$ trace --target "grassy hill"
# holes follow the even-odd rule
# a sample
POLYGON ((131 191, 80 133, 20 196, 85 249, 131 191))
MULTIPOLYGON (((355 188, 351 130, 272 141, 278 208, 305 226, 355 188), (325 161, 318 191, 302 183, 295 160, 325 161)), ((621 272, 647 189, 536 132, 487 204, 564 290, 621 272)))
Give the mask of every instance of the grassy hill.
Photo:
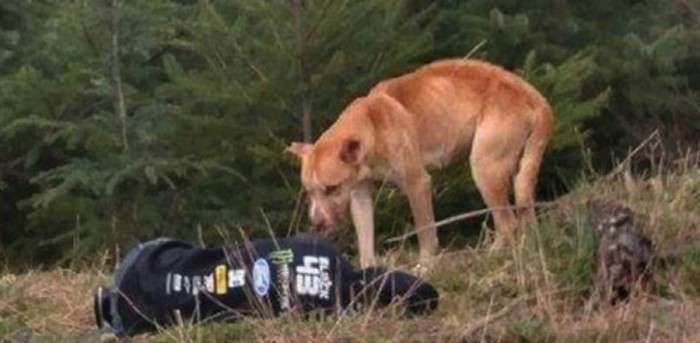
MULTIPOLYGON (((374 310, 342 317, 334 316, 306 321, 293 317, 247 319, 234 323, 184 324, 153 335, 136 337, 135 341, 187 342, 275 341, 279 342, 358 341, 483 341, 492 342, 535 341, 597 342, 642 341, 700 341, 700 173, 697 164, 684 164, 669 170, 657 170, 642 179, 622 170, 618 173, 581 182, 573 191, 539 212, 539 223, 522 231, 515 247, 492 252, 484 241, 474 246, 448 246, 424 275, 441 293, 441 304, 434 315, 415 319, 403 319, 394 308, 374 310), (628 205, 635 211, 646 235, 653 241, 655 253, 677 257, 669 265, 654 268, 653 287, 627 302, 614 306, 592 302, 589 297, 595 274, 595 238, 592 232, 586 200, 602 197, 615 199, 628 205)), ((32 272, 16 275, 5 273, 0 276, 0 335, 11 341, 94 341, 111 339, 94 329, 91 292, 96 285, 107 283, 110 269, 98 263, 95 267, 32 272)), ((397 268, 410 268, 416 257, 412 249, 397 249, 382 256, 383 262, 397 268)))

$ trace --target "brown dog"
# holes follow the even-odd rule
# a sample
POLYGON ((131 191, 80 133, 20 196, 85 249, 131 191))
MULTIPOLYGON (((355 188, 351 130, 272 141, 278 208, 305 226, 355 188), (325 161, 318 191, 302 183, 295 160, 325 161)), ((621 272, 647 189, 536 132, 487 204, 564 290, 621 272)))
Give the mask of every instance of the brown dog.
POLYGON ((429 64, 411 73, 384 81, 375 86, 366 97, 356 99, 341 114, 338 119, 314 144, 293 143, 286 149, 301 158, 301 180, 310 200, 309 215, 313 225, 319 227, 334 227, 349 205, 358 238, 361 266, 374 265, 374 228, 371 180, 388 180, 396 184, 408 198, 418 233, 421 260, 428 258, 436 252, 438 245, 432 202, 431 179, 427 169, 441 167, 462 156, 469 156, 473 178, 486 204, 493 209, 498 244, 509 238, 519 223, 509 205, 510 183, 514 176, 515 205, 531 208, 541 160, 552 131, 553 115, 550 105, 540 93, 520 77, 497 66, 478 60, 452 59, 429 64))

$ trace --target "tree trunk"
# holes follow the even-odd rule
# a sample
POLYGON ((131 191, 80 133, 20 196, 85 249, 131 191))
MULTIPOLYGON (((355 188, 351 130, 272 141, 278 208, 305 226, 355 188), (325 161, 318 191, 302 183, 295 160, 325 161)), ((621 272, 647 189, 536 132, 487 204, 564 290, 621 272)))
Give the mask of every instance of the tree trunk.
POLYGON ((293 9, 295 21, 297 44, 297 54, 299 62, 302 92, 302 126, 304 142, 311 142, 313 136, 312 127, 312 113, 311 84, 310 75, 305 48, 305 40, 302 22, 302 5, 301 0, 293 0, 293 9))
POLYGON ((128 151, 128 143, 126 131, 126 111, 120 71, 119 46, 119 27, 120 15, 119 0, 108 0, 110 3, 110 24, 111 46, 111 72, 112 94, 114 110, 118 117, 121 125, 121 136, 123 151, 128 151))

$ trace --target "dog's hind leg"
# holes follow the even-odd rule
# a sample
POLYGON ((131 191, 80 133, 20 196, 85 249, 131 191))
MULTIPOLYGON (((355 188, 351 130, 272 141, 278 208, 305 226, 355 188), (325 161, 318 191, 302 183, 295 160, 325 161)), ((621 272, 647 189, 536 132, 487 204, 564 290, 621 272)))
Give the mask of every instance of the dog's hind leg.
POLYGON ((517 226, 517 220, 510 206, 509 198, 511 181, 521 149, 521 143, 525 138, 521 130, 504 130, 503 127, 512 127, 504 117, 495 112, 484 116, 484 122, 480 123, 475 135, 470 156, 470 163, 474 181, 485 203, 492 211, 496 232, 496 245, 500 246, 507 240, 511 239, 517 226))
POLYGON ((513 212, 510 208, 509 195, 510 180, 511 176, 504 170, 508 167, 503 163, 496 163, 484 159, 472 162, 472 174, 475 182, 485 203, 492 211, 497 236, 496 241, 497 245, 501 245, 504 241, 511 238, 517 226, 517 221, 513 212))
POLYGON ((552 126, 552 116, 550 108, 543 108, 539 112, 535 112, 535 121, 532 129, 529 135, 525 141, 518 167, 517 173, 514 178, 514 182, 515 204, 519 207, 518 212, 524 215, 520 218, 533 223, 535 219, 534 205, 535 199, 535 192, 539 170, 544 153, 551 136, 552 126))

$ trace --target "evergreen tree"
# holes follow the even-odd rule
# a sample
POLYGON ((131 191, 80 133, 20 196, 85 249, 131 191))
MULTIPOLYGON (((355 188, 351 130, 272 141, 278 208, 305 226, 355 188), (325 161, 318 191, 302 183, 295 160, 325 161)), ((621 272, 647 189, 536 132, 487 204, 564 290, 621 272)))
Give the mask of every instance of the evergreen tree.
MULTIPOLYGON (((556 132, 540 178, 541 198, 564 193, 585 165, 581 150, 592 149, 595 165, 610 165, 610 152, 618 157, 656 127, 685 146, 698 143, 700 64, 700 7, 689 1, 526 1, 504 0, 447 1, 223 0, 0 1, 0 252, 8 262, 38 263, 91 255, 99 248, 123 246, 155 235, 200 238, 207 242, 219 241, 223 231, 241 228, 252 235, 267 234, 268 224, 278 236, 300 227, 298 167, 295 159, 282 153, 290 140, 314 140, 352 99, 364 94, 379 80, 397 75, 438 58, 470 56, 485 59, 517 72, 543 92, 557 111, 556 132)), ((440 218, 483 205, 462 164, 436 174, 436 216, 440 218)), ((411 222, 405 200, 390 189, 381 188, 378 227, 380 235, 396 234, 411 222)))

